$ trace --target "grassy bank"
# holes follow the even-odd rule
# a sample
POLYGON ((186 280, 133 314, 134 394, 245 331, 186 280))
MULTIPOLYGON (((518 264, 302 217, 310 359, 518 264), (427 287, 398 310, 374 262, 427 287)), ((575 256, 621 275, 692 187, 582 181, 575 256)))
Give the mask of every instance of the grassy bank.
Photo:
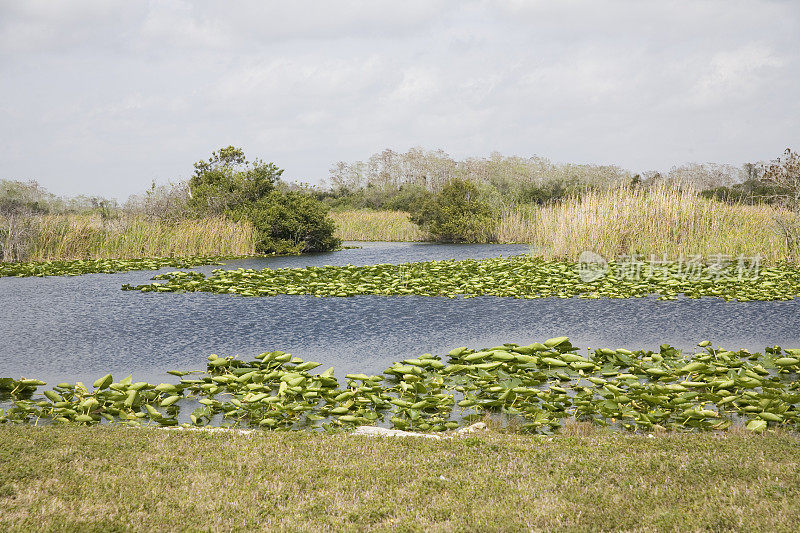
POLYGON ((5 531, 100 530, 126 531, 223 530, 357 531, 362 530, 445 531, 612 530, 742 530, 793 531, 800 519, 800 440, 791 434, 741 435, 668 435, 651 438, 627 435, 532 437, 489 433, 443 441, 357 437, 344 434, 237 434, 124 429, 0 427, 0 528, 5 531))
MULTIPOLYGON (((583 250, 592 250, 608 258, 623 254, 641 254, 676 259, 680 254, 689 255, 699 254, 707 258, 719 253, 734 256, 760 254, 765 262, 774 262, 787 256, 788 249, 774 222, 777 209, 767 205, 736 205, 704 198, 694 192, 666 186, 658 186, 647 189, 616 188, 593 191, 542 207, 526 205, 502 207, 498 228, 498 241, 508 243, 532 243, 548 258, 575 260, 583 250)), ((342 239, 375 241, 390 240, 423 240, 422 236, 404 212, 359 210, 335 213, 338 234, 342 239)))
POLYGON ((83 259, 132 259, 146 257, 244 256, 254 254, 255 241, 252 224, 246 222, 236 223, 221 217, 217 218, 186 219, 175 222, 169 222, 149 219, 142 217, 126 217, 103 221, 99 215, 60 215, 36 217, 31 223, 29 239, 25 241, 28 261, 41 261, 83 259))

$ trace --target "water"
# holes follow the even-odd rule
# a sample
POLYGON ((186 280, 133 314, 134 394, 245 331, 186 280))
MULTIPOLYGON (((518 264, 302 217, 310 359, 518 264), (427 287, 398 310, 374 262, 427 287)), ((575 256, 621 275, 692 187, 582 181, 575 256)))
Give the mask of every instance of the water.
MULTIPOLYGON (((339 378, 348 372, 380 372, 397 360, 426 353, 442 354, 457 346, 484 347, 510 342, 525 344, 565 334, 578 346, 657 349, 664 342, 687 349, 705 338, 724 347, 760 351, 766 346, 800 347, 800 301, 727 303, 717 299, 662 301, 651 298, 609 300, 565 299, 520 300, 491 297, 464 299, 369 296, 342 298, 320 298, 288 295, 266 298, 249 298, 203 293, 171 294, 120 291, 122 283, 145 284, 156 272, 141 271, 116 274, 95 274, 76 277, 0 278, 0 376, 40 378, 52 384, 62 381, 91 381, 111 371, 118 380, 133 372, 135 380, 158 382, 176 379, 164 373, 171 369, 204 369, 207 354, 234 355, 247 359, 262 352, 280 349, 327 366, 335 366, 339 378)), ((248 268, 387 263, 440 259, 508 256, 527 252, 526 245, 444 245, 401 243, 365 243, 361 249, 297 257, 229 261, 224 268, 248 268)), ((207 273, 216 267, 207 266, 196 269, 207 273)))

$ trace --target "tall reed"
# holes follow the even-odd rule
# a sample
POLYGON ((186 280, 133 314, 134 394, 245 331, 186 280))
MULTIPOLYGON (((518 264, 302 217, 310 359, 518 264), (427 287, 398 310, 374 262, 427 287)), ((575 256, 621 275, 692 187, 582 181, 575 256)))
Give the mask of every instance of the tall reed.
POLYGON ((60 215, 40 217, 29 250, 29 260, 54 260, 61 259, 106 258, 175 257, 237 255, 254 255, 255 239, 253 227, 249 222, 235 222, 222 218, 185 219, 173 223, 138 217, 124 217, 120 219, 103 221, 98 215, 60 215))
MULTIPOLYGON (((774 262, 789 257, 787 246, 775 223, 775 216, 780 212, 772 206, 731 204, 701 197, 696 192, 669 185, 658 185, 647 188, 616 187, 590 191, 580 196, 572 196, 554 204, 541 207, 526 205, 503 208, 497 229, 500 242, 530 243, 546 258, 575 260, 583 250, 590 250, 609 258, 624 254, 641 254, 647 258, 653 255, 668 259, 698 254, 707 259, 717 254, 733 256, 759 254, 764 262, 774 262)), ((412 223, 405 212, 358 210, 331 213, 337 225, 337 236, 345 240, 406 241, 424 240, 426 236, 412 223)))
POLYGON ((336 225, 335 236, 345 241, 398 241, 405 242, 425 240, 426 236, 418 227, 410 221, 408 213, 401 211, 376 211, 365 209, 334 212, 330 214, 336 225))
POLYGON ((746 205, 730 204, 703 198, 693 191, 667 185, 642 189, 624 187, 604 189, 568 198, 558 203, 539 208, 522 207, 510 208, 503 213, 499 228, 499 238, 505 242, 527 242, 539 248, 545 257, 575 260, 583 250, 591 250, 608 258, 624 254, 638 254, 676 259, 680 255, 701 255, 706 258, 719 254, 733 256, 758 254, 769 263, 788 257, 788 249, 774 222, 775 208, 765 205, 746 205))

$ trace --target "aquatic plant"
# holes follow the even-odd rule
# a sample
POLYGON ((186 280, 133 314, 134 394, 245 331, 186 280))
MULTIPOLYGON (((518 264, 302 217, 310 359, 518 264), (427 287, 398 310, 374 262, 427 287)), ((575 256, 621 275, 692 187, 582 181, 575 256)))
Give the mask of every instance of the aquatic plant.
MULTIPOLYGON (((741 422, 749 431, 760 432, 772 426, 800 430, 800 349, 765 348, 764 354, 715 348, 706 340, 688 357, 666 343, 656 351, 598 348, 583 357, 565 336, 523 346, 511 343, 479 350, 456 348, 443 357, 426 354, 395 363, 381 375, 347 374, 343 388, 331 368, 315 375, 310 372, 321 365, 280 351, 264 352, 251 361, 209 355, 206 371, 169 371, 181 381, 156 385, 133 381, 130 376, 116 383, 110 374, 99 378, 89 388, 82 383, 61 383, 39 397, 12 395, 10 407, 0 413, 0 423, 118 423, 135 426, 152 423, 162 426, 240 426, 279 430, 348 427, 383 423, 399 429, 443 431, 484 415, 498 412, 517 420, 522 431, 538 433, 556 432, 566 418, 633 431, 668 430, 723 430, 741 422), (181 407, 193 408, 190 414, 179 421, 181 407)), ((17 391, 42 385, 38 380, 3 380, 0 385, 17 391)))
POLYGON ((200 265, 220 265, 220 257, 194 257, 190 258, 155 258, 133 259, 96 259, 57 261, 13 262, 0 262, 0 277, 61 276, 74 276, 95 273, 112 273, 136 270, 156 270, 167 267, 184 268, 189 268, 200 265))
POLYGON ((741 301, 758 300, 790 300, 800 294, 800 268, 786 264, 750 271, 751 265, 734 263, 723 268, 697 263, 688 268, 686 263, 660 266, 650 272, 648 263, 609 263, 606 274, 591 281, 582 280, 578 264, 543 260, 529 255, 481 260, 441 261, 409 263, 397 265, 339 266, 252 270, 214 270, 210 276, 195 272, 173 272, 154 276, 155 283, 135 286, 124 285, 122 290, 138 290, 144 292, 206 292, 252 296, 274 296, 280 294, 303 294, 316 296, 409 295, 454 297, 493 296, 521 298, 543 298, 548 297, 617 298, 640 297, 656 294, 662 299, 674 299, 680 296, 695 298, 709 296, 741 301))

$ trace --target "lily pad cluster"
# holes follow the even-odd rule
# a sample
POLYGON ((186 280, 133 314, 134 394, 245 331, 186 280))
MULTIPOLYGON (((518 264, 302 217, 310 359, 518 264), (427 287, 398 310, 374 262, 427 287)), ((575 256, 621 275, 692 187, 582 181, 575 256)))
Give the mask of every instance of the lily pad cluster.
POLYGON ((363 295, 410 295, 456 297, 493 296, 521 298, 571 297, 594 298, 617 298, 640 297, 656 294, 662 299, 674 299, 681 295, 690 298, 709 296, 741 301, 758 300, 791 300, 800 294, 800 269, 794 265, 784 264, 764 268, 744 275, 737 265, 714 269, 712 265, 696 265, 691 272, 681 271, 680 265, 673 265, 655 273, 642 272, 632 275, 611 261, 605 274, 591 281, 584 281, 581 277, 578 264, 545 260, 524 255, 505 258, 421 262, 392 265, 308 267, 304 268, 215 270, 208 276, 201 273, 180 271, 157 275, 154 283, 135 286, 125 284, 122 290, 138 290, 144 292, 193 292, 197 291, 245 296, 273 296, 281 294, 299 294, 326 297, 334 296, 341 297, 363 295))
POLYGON ((714 348, 706 341, 689 357, 665 343, 658 351, 596 348, 586 357, 563 336, 524 346, 511 343, 484 349, 456 348, 444 357, 427 354, 397 362, 380 375, 347 374, 342 387, 332 368, 313 374, 320 365, 280 351, 266 352, 247 362, 233 357, 209 356, 206 371, 170 371, 181 379, 176 383, 133 382, 131 377, 115 382, 111 375, 102 376, 89 387, 81 383, 61 383, 37 397, 33 393, 42 381, 2 379, 0 385, 10 406, 0 413, 0 423, 119 423, 128 425, 253 427, 273 430, 322 429, 380 424, 400 429, 444 431, 493 412, 515 419, 522 431, 547 434, 557 430, 567 418, 636 431, 667 430, 723 430, 738 422, 757 433, 772 425, 800 430, 800 349, 767 348, 763 354, 714 348))
POLYGON ((95 273, 112 273, 136 270, 156 270, 167 267, 182 268, 189 268, 200 265, 218 265, 221 258, 216 257, 212 258, 195 257, 193 258, 155 258, 133 259, 99 259, 29 262, 0 262, 0 277, 18 277, 73 276, 95 273))

